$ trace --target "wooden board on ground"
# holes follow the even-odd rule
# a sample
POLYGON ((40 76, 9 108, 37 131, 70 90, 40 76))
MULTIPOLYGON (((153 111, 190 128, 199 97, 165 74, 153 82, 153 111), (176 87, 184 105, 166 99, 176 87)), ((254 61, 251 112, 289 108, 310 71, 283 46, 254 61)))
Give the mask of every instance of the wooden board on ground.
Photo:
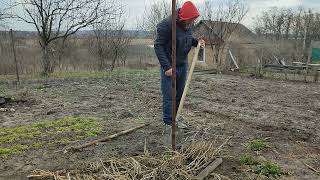
POLYGON ((217 159, 207 166, 204 170, 199 173, 196 179, 198 180, 202 180, 206 178, 208 176, 223 162, 222 158, 219 158, 217 159))

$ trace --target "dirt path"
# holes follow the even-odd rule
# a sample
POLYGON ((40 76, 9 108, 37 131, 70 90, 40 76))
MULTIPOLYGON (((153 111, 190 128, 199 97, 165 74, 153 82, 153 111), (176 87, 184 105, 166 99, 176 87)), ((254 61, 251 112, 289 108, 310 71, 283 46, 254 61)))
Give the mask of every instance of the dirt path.
MULTIPOLYGON (((111 78, 67 80, 58 80, 45 83, 30 83, 17 92, 12 88, 4 84, 0 85, 15 96, 20 101, 7 104, 5 108, 14 108, 14 112, 0 112, 0 128, 10 128, 18 126, 22 126, 44 121, 52 121, 67 117, 94 117, 102 128, 98 136, 79 139, 75 142, 62 143, 38 148, 28 148, 25 152, 6 157, 0 156, 0 178, 23 179, 34 169, 64 170, 79 168, 82 164, 113 156, 119 157, 143 154, 145 139, 149 150, 153 155, 164 151, 161 135, 162 131, 159 80, 157 76, 148 77, 144 76, 129 76, 125 78, 111 78), (64 154, 53 152, 71 144, 78 144, 96 138, 105 136, 134 126, 144 122, 152 123, 148 127, 131 134, 110 142, 87 148, 80 152, 64 154)), ((292 174, 282 179, 320 179, 319 175, 307 168, 304 163, 320 170, 320 85, 295 82, 287 82, 253 79, 222 75, 195 75, 183 114, 193 128, 184 134, 187 142, 192 139, 209 141, 218 147, 226 138, 233 136, 222 153, 224 162, 217 172, 233 179, 250 179, 255 177, 253 173, 249 173, 239 162, 239 157, 244 154, 253 153, 244 145, 253 139, 266 139, 271 148, 257 154, 259 158, 269 160, 279 164, 292 174)))

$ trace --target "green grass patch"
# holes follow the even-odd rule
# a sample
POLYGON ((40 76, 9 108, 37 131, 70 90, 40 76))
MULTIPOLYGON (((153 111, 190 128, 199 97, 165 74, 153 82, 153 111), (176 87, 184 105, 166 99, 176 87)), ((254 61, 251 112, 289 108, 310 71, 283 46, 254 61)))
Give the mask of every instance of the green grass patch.
POLYGON ((0 156, 6 156, 14 154, 22 153, 24 151, 28 149, 28 146, 26 145, 18 144, 9 148, 1 148, 0 146, 0 156))
MULTIPOLYGON (((86 71, 66 72, 55 72, 49 75, 49 78, 67 78, 88 77, 93 77, 91 78, 97 77, 97 78, 101 77, 116 76, 137 76, 141 75, 143 76, 148 75, 159 74, 159 69, 157 68, 153 68, 145 70, 141 69, 118 68, 117 68, 112 71, 86 71)), ((39 73, 34 73, 36 74, 21 75, 20 79, 24 80, 31 79, 47 79, 48 77, 43 76, 39 73)), ((0 75, 0 80, 14 80, 16 79, 15 75, 0 75)))
POLYGON ((98 136, 101 132, 101 130, 94 130, 86 132, 86 135, 90 137, 94 137, 98 136))
POLYGON ((276 177, 280 177, 280 176, 285 174, 282 169, 278 164, 273 163, 269 161, 264 161, 266 162, 262 162, 260 165, 256 166, 255 173, 270 177, 271 176, 276 177))
POLYGON ((100 77, 117 76, 121 76, 146 75, 150 75, 154 74, 159 73, 159 70, 157 69, 142 70, 136 69, 116 69, 113 71, 99 71, 89 72, 85 71, 73 72, 60 72, 51 74, 50 77, 61 78, 65 78, 84 77, 100 77))
POLYGON ((13 100, 15 99, 14 95, 14 92, 6 87, 7 86, 0 86, 0 97, 11 98, 9 99, 13 100))
POLYGON ((259 165, 260 163, 256 158, 250 155, 242 155, 240 158, 240 163, 243 165, 251 165, 249 166, 254 165, 259 165))
POLYGON ((32 132, 16 133, 12 133, 2 137, 0 137, 0 143, 10 143, 16 141, 20 139, 31 139, 37 137, 39 135, 41 135, 41 132, 36 130, 37 131, 32 132))
POLYGON ((246 146, 253 151, 262 151, 267 149, 271 146, 267 145, 269 144, 267 143, 262 140, 254 140, 250 142, 246 145, 246 146))
POLYGON ((63 144, 65 145, 70 143, 71 141, 71 139, 67 138, 61 138, 63 139, 59 139, 49 142, 48 144, 49 146, 63 144))
POLYGON ((47 144, 44 142, 35 142, 37 143, 33 143, 31 146, 31 147, 36 148, 41 148, 47 144))
POLYGON ((5 97, 6 93, 7 94, 4 88, 5 87, 0 86, 0 96, 5 97))
POLYGON ((253 172, 257 174, 269 177, 279 177, 283 175, 287 175, 289 173, 285 173, 280 165, 277 164, 269 161, 260 161, 254 157, 250 155, 242 155, 239 160, 242 165, 249 166, 252 171, 253 172))
POLYGON ((29 148, 39 148, 51 145, 63 144, 67 144, 74 140, 77 140, 89 137, 93 137, 99 135, 102 130, 99 126, 98 122, 92 118, 65 118, 52 121, 47 121, 24 126, 22 126, 11 128, 6 128, 0 129, 0 155, 9 155, 14 154, 25 151, 28 147, 24 148, 20 148, 15 144, 22 143, 27 143, 31 144, 29 148))
POLYGON ((47 88, 43 85, 41 84, 36 86, 35 85, 35 89, 36 89, 41 91, 47 88))
POLYGON ((63 132, 70 131, 68 132, 77 131, 81 131, 86 130, 84 131, 89 131, 96 128, 97 126, 97 125, 94 119, 80 119, 68 118, 70 119, 66 119, 58 121, 52 123, 52 127, 57 131, 59 132, 63 132))

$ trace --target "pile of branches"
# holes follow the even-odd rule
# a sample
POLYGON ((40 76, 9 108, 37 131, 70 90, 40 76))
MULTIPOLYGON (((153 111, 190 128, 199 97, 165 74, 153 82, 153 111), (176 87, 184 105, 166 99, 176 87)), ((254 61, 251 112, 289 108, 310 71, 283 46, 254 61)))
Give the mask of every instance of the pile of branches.
POLYGON ((76 170, 69 172, 51 172, 40 170, 36 170, 29 176, 29 179, 37 178, 38 179, 74 180, 79 179, 93 180, 96 179, 125 180, 142 179, 140 180, 163 179, 175 180, 178 179, 196 179, 198 174, 212 162, 216 159, 219 152, 222 146, 215 148, 212 144, 205 142, 194 142, 182 148, 180 152, 176 152, 168 151, 158 156, 151 156, 146 150, 144 155, 140 156, 121 158, 112 158, 104 161, 102 160, 93 163, 85 164, 76 170))

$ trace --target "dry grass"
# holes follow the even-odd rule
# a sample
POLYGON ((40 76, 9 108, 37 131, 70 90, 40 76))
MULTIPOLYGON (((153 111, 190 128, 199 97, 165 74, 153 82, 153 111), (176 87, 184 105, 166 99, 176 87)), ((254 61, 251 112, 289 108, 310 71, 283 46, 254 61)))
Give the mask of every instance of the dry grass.
MULTIPOLYGON (((61 57, 61 61, 59 61, 59 48, 53 44, 50 50, 50 55, 51 61, 54 61, 56 65, 55 72, 85 71, 95 71, 100 70, 99 66, 100 62, 90 44, 90 39, 83 39, 71 38, 67 40, 64 52, 61 57)), ((17 38, 16 43, 16 49, 19 73, 23 75, 28 75, 42 72, 42 51, 36 38, 17 38)), ((153 49, 146 45, 153 45, 153 40, 149 39, 134 39, 128 48, 128 54, 126 58, 126 63, 125 67, 136 68, 141 68, 158 65, 155 54, 153 49)), ((13 56, 10 38, 8 33, 2 34, 0 32, 0 75, 14 75, 16 71, 13 56)), ((124 66, 119 59, 116 63, 116 67, 122 67, 124 66)), ((112 60, 107 58, 106 62, 110 67, 112 60)))
POLYGON ((154 41, 155 40, 149 39, 133 39, 131 43, 129 44, 134 45, 153 45, 154 41))
POLYGON ((100 161, 83 165, 76 170, 69 172, 54 172, 39 170, 35 170, 29 177, 30 179, 34 178, 41 179, 53 178, 58 180, 81 179, 91 180, 92 179, 103 179, 126 180, 141 179, 145 180, 150 179, 166 179, 170 180, 183 179, 195 179, 197 174, 213 161, 215 160, 222 147, 230 139, 227 139, 220 147, 216 148, 211 144, 206 142, 194 142, 182 148, 180 152, 176 152, 168 151, 158 156, 151 156, 146 153, 141 156, 118 158, 111 158, 104 161, 100 159, 100 161))

